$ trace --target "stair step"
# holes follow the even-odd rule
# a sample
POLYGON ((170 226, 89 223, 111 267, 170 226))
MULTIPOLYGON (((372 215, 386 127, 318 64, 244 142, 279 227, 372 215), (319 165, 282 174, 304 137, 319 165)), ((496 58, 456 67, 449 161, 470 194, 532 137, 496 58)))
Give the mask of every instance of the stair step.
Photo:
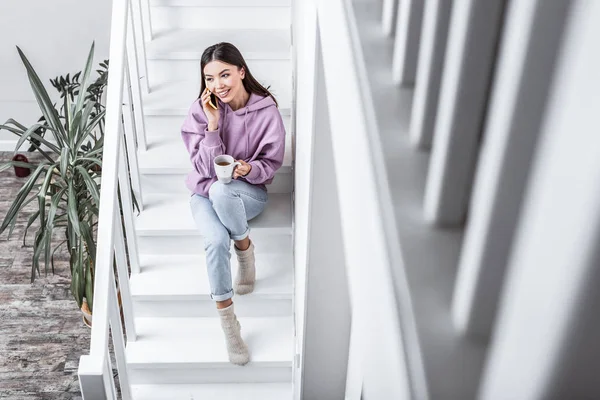
MULTIPOLYGON (((166 139, 182 143, 181 134, 181 127, 185 117, 177 116, 151 116, 145 115, 146 135, 150 143, 154 138, 161 139, 166 139)), ((292 134, 291 126, 291 117, 288 115, 282 115, 282 117, 287 136, 292 134)))
MULTIPOLYGON (((200 236, 192 216, 189 203, 191 195, 175 193, 176 194, 150 194, 144 195, 144 211, 137 216, 135 223, 138 236, 200 236)), ((259 232, 274 235, 291 235, 291 224, 292 214, 290 194, 270 194, 267 207, 263 213, 250 222, 250 226, 253 232, 259 232)))
MULTIPOLYGON (((230 42, 238 48, 246 60, 291 60, 291 37, 289 29, 176 29, 155 33, 152 41, 147 44, 147 60, 160 59, 200 60, 202 53, 207 47, 220 42, 230 42)), ((189 26, 202 26, 195 24, 189 26)))
MULTIPOLYGON (((141 272, 130 275, 130 283, 136 316, 145 317, 211 317, 215 315, 214 302, 210 297, 210 287, 206 270, 206 260, 204 255, 156 255, 142 254, 140 258, 141 262, 141 272)), ((287 253, 263 253, 262 243, 254 241, 256 246, 256 284, 253 292, 242 296, 236 295, 234 298, 237 316, 283 316, 290 315, 292 310, 293 280, 293 263, 291 251, 287 253)), ((237 273, 237 257, 232 256, 232 278, 237 273)))
MULTIPOLYGON (((198 97, 199 88, 196 83, 188 81, 177 81, 152 86, 152 91, 143 98, 145 115, 179 115, 183 116, 187 115, 192 104, 198 97)), ((272 92, 278 102, 280 113, 284 116, 290 115, 290 110, 291 100, 290 93, 283 93, 279 97, 277 93, 272 92)))
POLYGON ((250 383, 242 384, 199 384, 195 385, 185 384, 178 385, 174 384, 156 385, 157 384, 136 385, 132 385, 132 394, 134 400, 232 400, 251 399, 270 400, 291 400, 293 392, 291 382, 287 383, 266 383, 254 384, 250 383))
MULTIPOLYGON (((193 60, 169 59, 157 59, 147 61, 150 88, 151 92, 158 89, 165 87, 179 81, 184 81, 183 85, 188 85, 191 87, 186 90, 186 95, 192 94, 196 99, 200 88, 200 63, 199 59, 193 60)), ((247 60, 247 69, 264 87, 269 89, 282 107, 286 104, 287 99, 291 99, 292 85, 292 61, 288 59, 278 60, 263 59, 257 60, 247 60)))
POLYGON ((291 7, 291 0, 215 0, 150 0, 150 6, 186 7, 190 6, 203 7, 291 7))
POLYGON ((289 317, 265 317, 261 318, 239 317, 243 338, 247 344, 250 352, 250 362, 243 367, 231 364, 228 359, 224 336, 218 317, 208 318, 136 318, 135 323, 138 337, 136 341, 128 341, 126 351, 131 384, 160 383, 277 382, 289 382, 291 378, 291 369, 293 357, 293 318, 289 317))
POLYGON ((152 27, 155 32, 186 27, 201 27, 205 29, 221 29, 224 25, 234 26, 238 29, 260 29, 269 28, 274 29, 289 28, 291 24, 291 7, 266 7, 246 6, 232 7, 210 6, 204 7, 190 6, 186 7, 154 6, 151 10, 152 27))
MULTIPOLYGON (((206 271, 206 262, 205 257, 198 255, 170 256, 152 255, 140 255, 141 272, 131 275, 130 282, 132 296, 139 300, 210 300, 210 288, 206 271)), ((256 282, 254 292, 243 296, 246 298, 253 297, 267 299, 291 299, 293 288, 293 270, 291 253, 269 254, 262 253, 258 243, 256 249, 256 282)), ((237 257, 232 256, 232 276, 234 276, 238 268, 237 257)))

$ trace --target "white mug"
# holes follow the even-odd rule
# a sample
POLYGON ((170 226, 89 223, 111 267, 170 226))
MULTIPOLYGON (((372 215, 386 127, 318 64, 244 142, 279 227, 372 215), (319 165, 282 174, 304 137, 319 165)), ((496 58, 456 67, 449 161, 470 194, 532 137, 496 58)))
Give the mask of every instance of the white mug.
POLYGON ((241 165, 241 163, 236 161, 232 156, 228 155, 221 155, 214 158, 214 167, 218 180, 223 183, 227 184, 231 182, 233 173, 235 167, 241 165))

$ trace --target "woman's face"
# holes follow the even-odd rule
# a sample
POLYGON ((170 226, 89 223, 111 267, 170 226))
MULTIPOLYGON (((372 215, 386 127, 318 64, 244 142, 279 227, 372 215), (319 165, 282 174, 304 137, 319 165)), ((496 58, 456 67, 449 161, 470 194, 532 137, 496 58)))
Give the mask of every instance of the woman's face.
POLYGON ((212 61, 204 66, 205 83, 210 91, 219 97, 222 102, 228 103, 237 98, 243 98, 243 94, 245 90, 242 81, 245 75, 245 72, 243 68, 239 69, 237 66, 221 62, 222 61, 212 61))

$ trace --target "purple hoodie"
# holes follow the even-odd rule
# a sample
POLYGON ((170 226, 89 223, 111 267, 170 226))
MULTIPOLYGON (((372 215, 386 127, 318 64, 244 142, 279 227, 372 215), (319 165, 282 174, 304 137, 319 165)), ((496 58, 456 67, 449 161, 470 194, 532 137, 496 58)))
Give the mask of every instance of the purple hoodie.
POLYGON ((208 123, 203 108, 198 100, 193 103, 183 124, 181 130, 183 141, 189 153, 193 169, 189 174, 186 180, 186 186, 195 193, 207 197, 211 184, 217 180, 214 169, 213 161, 216 156, 227 153, 236 159, 241 159, 249 163, 252 167, 250 173, 245 177, 237 178, 259 186, 266 190, 265 185, 271 183, 275 173, 282 166, 285 149, 285 131, 281 115, 273 100, 270 96, 264 97, 252 93, 245 107, 233 111, 229 105, 218 100, 220 115, 217 131, 207 132, 208 123))

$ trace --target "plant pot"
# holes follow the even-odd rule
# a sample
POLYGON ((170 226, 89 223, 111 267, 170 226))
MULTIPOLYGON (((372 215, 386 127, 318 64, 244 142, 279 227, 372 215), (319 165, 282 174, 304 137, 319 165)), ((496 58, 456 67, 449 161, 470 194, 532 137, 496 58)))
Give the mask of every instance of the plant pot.
MULTIPOLYGON (((90 310, 89 309, 88 304, 85 298, 84 297, 83 303, 81 309, 81 311, 83 315, 82 319, 85 325, 91 328, 92 324, 92 314, 90 310)), ((125 325, 124 318, 122 303, 120 292, 119 290, 117 293, 118 302, 120 311, 121 322, 123 326, 125 325)))
MULTIPOLYGON (((30 169, 22 167, 14 166, 15 175, 20 178, 26 177, 30 175, 31 171, 30 169)), ((17 154, 11 159, 14 161, 24 162, 28 162, 28 160, 26 156, 22 154, 17 154)))
POLYGON ((91 328, 92 320, 92 314, 90 310, 89 309, 87 301, 84 299, 81 309, 81 311, 83 315, 83 320, 84 324, 90 328, 91 328))

